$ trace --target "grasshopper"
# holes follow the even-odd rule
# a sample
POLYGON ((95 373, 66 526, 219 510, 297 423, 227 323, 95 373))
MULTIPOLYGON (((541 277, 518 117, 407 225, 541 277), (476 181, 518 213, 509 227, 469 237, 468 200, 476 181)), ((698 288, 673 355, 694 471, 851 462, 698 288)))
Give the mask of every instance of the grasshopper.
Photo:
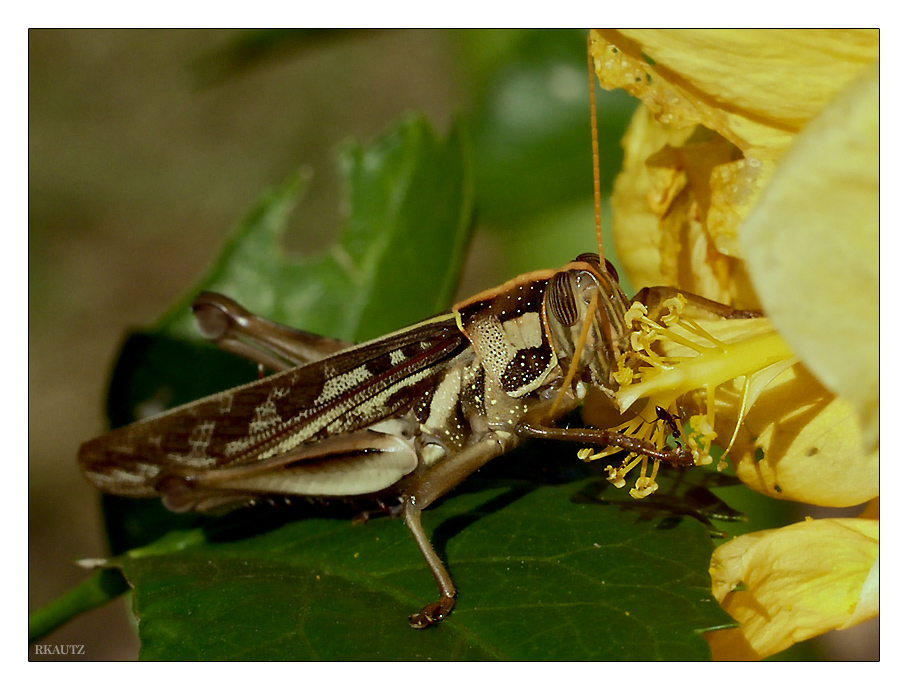
MULTIPOLYGON (((421 512, 486 463, 531 438, 563 440, 619 449, 677 466, 693 465, 693 453, 680 442, 671 414, 658 415, 671 427, 675 443, 664 447, 606 428, 559 428, 556 421, 591 397, 608 396, 618 388, 614 376, 618 360, 633 355, 625 316, 632 303, 620 288, 617 271, 600 253, 581 255, 560 269, 528 273, 459 303, 446 313, 360 345, 337 341, 278 324, 251 313, 223 294, 201 293, 191 306, 203 335, 217 345, 275 371, 273 375, 162 413, 82 444, 78 460, 88 481, 103 492, 132 497, 160 497, 167 508, 177 512, 220 512, 251 504, 263 496, 303 496, 325 498, 400 496, 398 508, 437 584, 439 597, 408 618, 412 628, 429 628, 453 610, 457 588, 421 525, 421 512)), ((659 287, 645 289, 633 298, 656 309, 678 289, 659 287)), ((687 297, 726 319, 751 315, 691 294, 687 297)), ((596 166, 596 217, 600 206, 596 166)))
MULTIPOLYGON (((531 272, 455 305, 450 312, 363 344, 353 345, 289 328, 254 315, 223 294, 201 293, 192 307, 203 334, 226 350, 238 353, 277 371, 274 375, 182 406, 84 443, 78 457, 87 480, 102 491, 132 497, 160 497, 167 508, 177 512, 218 512, 253 503, 262 496, 352 497, 401 495, 399 509, 436 581, 440 597, 409 618, 414 629, 431 626, 451 612, 457 591, 421 524, 421 512, 490 460, 511 450, 527 438, 556 439, 617 448, 679 466, 693 465, 693 455, 682 443, 666 448, 612 430, 593 428, 558 428, 553 423, 587 399, 617 389, 612 374, 617 358, 627 351, 630 333, 623 318, 631 302, 620 288, 613 267, 586 253, 557 271, 531 272)), ((699 302, 728 318, 749 315, 699 297, 699 302)), ((657 305, 670 288, 647 289, 635 298, 657 305)))

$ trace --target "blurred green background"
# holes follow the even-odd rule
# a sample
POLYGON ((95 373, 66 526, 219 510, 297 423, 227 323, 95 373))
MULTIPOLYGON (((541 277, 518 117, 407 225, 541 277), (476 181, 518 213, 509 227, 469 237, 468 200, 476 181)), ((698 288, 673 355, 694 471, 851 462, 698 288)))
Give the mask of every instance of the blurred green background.
MULTIPOLYGON (((289 248, 311 254, 326 246, 339 228, 342 211, 336 151, 348 137, 369 142, 406 111, 424 112, 443 133, 456 117, 463 117, 474 146, 477 228, 458 295, 466 296, 531 269, 558 267, 583 251, 595 251, 585 32, 576 31, 293 31, 249 32, 229 30, 113 31, 29 31, 29 609, 41 606, 86 576, 71 560, 105 555, 97 495, 83 480, 74 461, 79 443, 103 431, 103 404, 110 368, 127 327, 148 325, 199 278, 227 235, 261 193, 302 165, 314 172, 310 188, 291 221, 289 248)), ((87 659, 135 659, 138 647, 122 604, 115 604, 67 624, 44 642, 85 644, 87 659)), ((628 95, 598 91, 603 196, 620 166, 619 138, 636 103, 628 95)))

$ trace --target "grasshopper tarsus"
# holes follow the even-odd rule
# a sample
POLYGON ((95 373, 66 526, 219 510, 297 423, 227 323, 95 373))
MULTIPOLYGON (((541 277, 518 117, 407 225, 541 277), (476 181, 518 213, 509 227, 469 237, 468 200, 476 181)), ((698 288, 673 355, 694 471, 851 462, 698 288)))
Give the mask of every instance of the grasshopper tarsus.
POLYGON ((455 602, 454 596, 442 595, 439 600, 424 607, 419 612, 409 616, 409 623, 412 628, 417 629, 424 629, 435 625, 448 615, 453 609, 455 602))
POLYGON ((353 523, 359 525, 364 525, 373 518, 385 516, 396 517, 400 515, 402 511, 402 503, 399 499, 395 501, 395 504, 390 504, 380 498, 376 498, 374 507, 370 509, 361 509, 352 519, 353 523))

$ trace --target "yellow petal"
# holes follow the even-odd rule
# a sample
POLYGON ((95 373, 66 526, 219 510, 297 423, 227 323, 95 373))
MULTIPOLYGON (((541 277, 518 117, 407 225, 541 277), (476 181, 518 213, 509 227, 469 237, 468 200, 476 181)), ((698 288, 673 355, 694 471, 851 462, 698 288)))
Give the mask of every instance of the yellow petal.
POLYGON ((819 112, 829 100, 879 56, 879 31, 797 30, 599 30, 592 33, 596 69, 605 88, 621 87, 640 98, 662 122, 680 125, 701 124, 717 132, 751 156, 761 149, 784 150, 792 136, 819 112))
POLYGON ((795 643, 834 629, 844 629, 879 614, 879 521, 867 519, 823 519, 803 522, 780 529, 758 532, 739 537, 715 550, 710 569, 713 593, 722 606, 741 624, 739 628, 712 632, 706 635, 716 660, 750 660, 773 655, 795 643))
POLYGON ((765 311, 811 371, 832 391, 848 399, 860 414, 867 451, 878 450, 879 416, 879 231, 879 74, 877 64, 849 87, 801 133, 766 190, 757 208, 740 229, 741 248, 765 311))
POLYGON ((647 108, 639 107, 623 140, 625 155, 623 170, 616 180, 612 198, 612 233, 617 250, 631 283, 637 286, 668 284, 743 308, 757 306, 757 301, 737 253, 736 229, 745 205, 758 179, 759 166, 751 167, 724 139, 694 127, 678 129, 660 124, 647 108))
MULTIPOLYGON (((749 393, 758 395, 743 420, 742 426, 728 454, 738 477, 750 488, 768 496, 822 506, 843 507, 862 504, 879 495, 880 474, 878 452, 864 450, 857 414, 848 402, 831 394, 801 363, 782 371, 760 390, 749 393)), ((724 389, 717 396, 718 412, 715 425, 719 437, 727 441, 733 434, 740 403, 740 390, 724 389)))
MULTIPOLYGON (((623 169, 617 178, 611 199, 612 209, 612 233, 618 255, 627 272, 626 276, 635 287, 671 283, 663 275, 663 271, 676 274, 675 248, 667 247, 662 252, 662 243, 673 242, 676 246, 676 240, 660 230, 659 216, 650 205, 650 173, 645 161, 655 152, 667 145, 680 146, 694 130, 676 130, 664 127, 656 123, 647 109, 640 106, 634 115, 623 141, 625 154, 623 169), (663 270, 661 254, 669 257, 663 270)), ((661 184, 662 190, 668 185, 661 184)), ((656 198, 655 204, 662 200, 656 198)))

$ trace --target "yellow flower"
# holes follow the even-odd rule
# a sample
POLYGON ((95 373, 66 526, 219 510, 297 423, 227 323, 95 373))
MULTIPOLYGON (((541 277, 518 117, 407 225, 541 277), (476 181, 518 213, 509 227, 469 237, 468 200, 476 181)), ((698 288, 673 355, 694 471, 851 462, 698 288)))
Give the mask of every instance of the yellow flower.
POLYGON ((829 518, 798 523, 783 528, 747 534, 721 546, 722 553, 712 564, 713 593, 726 610, 742 625, 738 628, 709 633, 714 659, 751 660, 771 655, 794 643, 833 629, 848 628, 877 615, 879 608, 879 520, 829 518))
MULTIPOLYGON (((769 320, 698 321, 707 333, 696 337, 672 324, 657 331, 662 358, 622 389, 628 405, 637 397, 654 396, 659 407, 674 412, 668 390, 682 377, 689 391, 683 405, 704 410, 691 420, 690 445, 705 450, 714 436, 731 445, 729 456, 742 480, 753 489, 776 497, 827 506, 857 505, 878 496, 879 380, 879 108, 878 31, 601 31, 592 33, 592 52, 598 77, 605 88, 623 87, 642 101, 624 140, 625 161, 612 198, 612 229, 618 252, 632 282, 641 285, 669 284, 741 308, 762 308, 769 320), (713 363, 703 379, 703 351, 713 363), (769 360, 758 361, 755 353, 776 352, 769 360)), ((716 549, 712 564, 713 592, 742 627, 710 635, 715 657, 762 658, 810 636, 852 624, 878 613, 878 517, 852 520, 816 520, 736 539, 716 549)))

